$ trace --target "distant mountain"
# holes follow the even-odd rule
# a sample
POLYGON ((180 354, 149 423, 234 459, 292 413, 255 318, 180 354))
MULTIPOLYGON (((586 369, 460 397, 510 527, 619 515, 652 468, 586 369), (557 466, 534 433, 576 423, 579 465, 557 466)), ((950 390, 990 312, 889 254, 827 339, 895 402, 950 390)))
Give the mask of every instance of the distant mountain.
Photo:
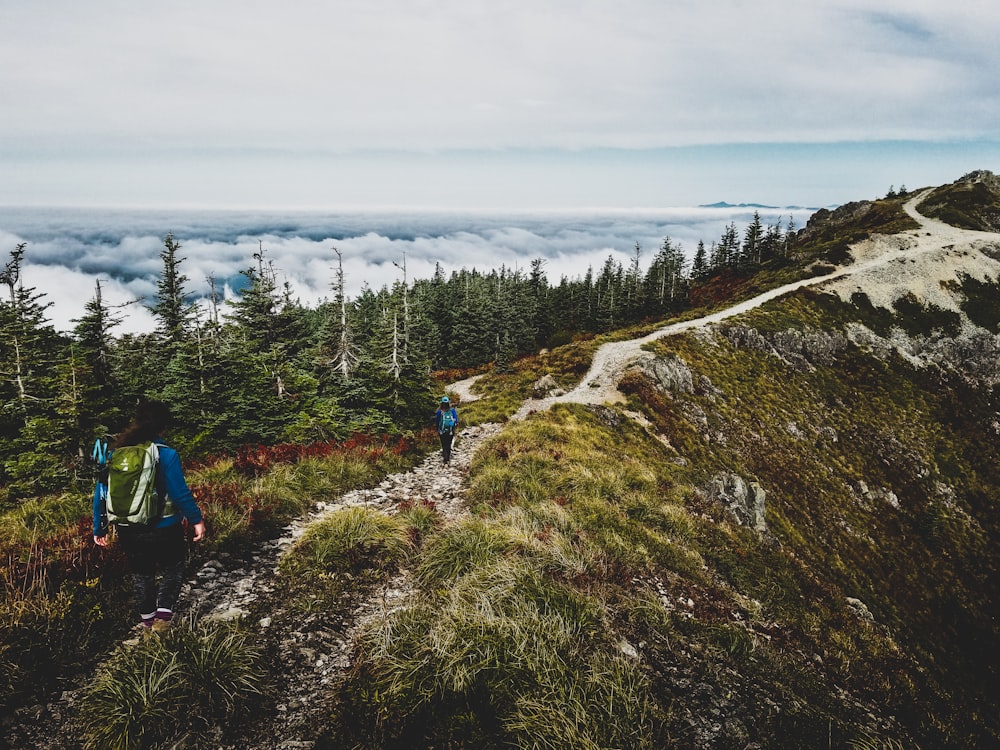
POLYGON ((769 210, 817 210, 817 207, 810 207, 794 205, 790 206, 777 206, 754 203, 744 203, 734 204, 724 201, 721 201, 709 204, 699 204, 698 208, 722 208, 726 209, 737 208, 747 208, 769 210))

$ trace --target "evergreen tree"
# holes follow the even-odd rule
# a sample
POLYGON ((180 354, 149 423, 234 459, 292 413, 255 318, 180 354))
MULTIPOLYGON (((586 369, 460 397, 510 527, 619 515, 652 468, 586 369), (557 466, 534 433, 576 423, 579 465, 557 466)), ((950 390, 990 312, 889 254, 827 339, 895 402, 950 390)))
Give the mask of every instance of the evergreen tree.
POLYGON ((719 242, 716 246, 716 253, 712 264, 715 269, 720 270, 726 269, 735 270, 739 270, 740 260, 739 255, 740 245, 737 230, 734 222, 730 222, 725 228, 722 236, 719 242))
POLYGON ((740 267, 759 267, 762 259, 762 248, 764 233, 762 222, 758 211, 754 211, 753 220, 745 229, 741 254, 741 258, 740 267))
POLYGON ((550 304, 550 288, 544 269, 545 260, 541 258, 534 258, 531 263, 531 269, 528 281, 529 300, 530 308, 528 312, 535 334, 535 340, 538 347, 546 344, 553 331, 552 310, 550 304))
POLYGON ((251 347, 257 352, 268 351, 272 344, 278 343, 276 310, 277 306, 277 285, 272 265, 266 260, 266 253, 262 247, 253 257, 257 262, 256 268, 252 266, 240 272, 246 282, 237 299, 227 301, 231 311, 226 315, 227 320, 235 325, 237 329, 251 347))
POLYGON ((42 296, 23 284, 22 265, 26 244, 21 242, 12 252, 0 275, 0 281, 6 288, 6 295, 0 302, 0 431, 5 439, 0 444, 0 457, 3 467, 0 477, 4 484, 10 484, 9 497, 18 498, 59 485, 60 473, 50 468, 69 458, 54 451, 52 419, 55 413, 55 396, 58 392, 57 365, 61 360, 64 343, 47 320, 46 311, 52 303, 42 303, 42 296))
POLYGON ((598 331, 606 331, 611 330, 622 322, 623 314, 623 279, 624 273, 620 262, 616 261, 613 255, 609 255, 604 264, 595 285, 597 293, 596 304, 596 322, 598 331))
POLYGON ((327 314, 321 333, 321 361, 327 369, 344 383, 350 380, 358 358, 355 348, 352 328, 349 321, 345 279, 342 251, 334 247, 338 262, 337 268, 332 286, 334 294, 333 304, 327 314))
POLYGON ((107 389, 113 386, 112 353, 114 342, 112 330, 122 322, 122 316, 104 303, 101 282, 99 278, 95 284, 95 296, 85 304, 83 317, 74 320, 74 335, 78 343, 78 349, 84 361, 90 369, 95 383, 100 389, 107 389))
POLYGON ((66 399, 72 406, 68 411, 73 413, 78 453, 87 449, 91 440, 105 435, 126 418, 123 408, 125 404, 115 372, 114 361, 116 343, 112 331, 123 321, 120 313, 105 303, 102 293, 101 280, 95 281, 95 295, 86 303, 82 318, 74 320, 73 336, 75 340, 65 366, 69 372, 72 397, 66 399))
POLYGON ((693 260, 691 270, 691 275, 693 279, 702 279, 706 277, 710 270, 708 261, 708 257, 705 245, 704 240, 699 240, 693 260))
POLYGON ((172 234, 167 234, 164 240, 164 248, 159 255, 163 265, 154 302, 149 308, 158 321, 158 331, 164 340, 169 343, 168 351, 183 342, 187 335, 187 329, 193 313, 184 284, 189 280, 180 272, 180 266, 185 259, 178 255, 181 246, 174 238, 172 234))
POLYGON ((675 311, 687 303, 687 285, 685 276, 686 258, 681 245, 672 241, 670 237, 666 237, 651 265, 646 277, 647 294, 655 304, 655 312, 659 314, 675 311))
POLYGON ((641 271, 641 245, 637 240, 629 267, 624 280, 624 292, 625 296, 624 313, 627 319, 635 320, 641 317, 641 311, 643 303, 643 295, 642 291, 643 279, 641 271))

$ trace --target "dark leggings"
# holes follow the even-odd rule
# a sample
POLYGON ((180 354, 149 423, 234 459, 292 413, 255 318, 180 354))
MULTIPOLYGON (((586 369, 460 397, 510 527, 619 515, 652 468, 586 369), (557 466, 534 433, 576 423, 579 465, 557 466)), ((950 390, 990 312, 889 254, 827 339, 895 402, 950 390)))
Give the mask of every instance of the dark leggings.
POLYGON ((448 463, 450 461, 452 442, 454 437, 452 432, 446 432, 444 433, 440 433, 440 437, 442 449, 442 456, 444 463, 448 463))
POLYGON ((178 598, 184 575, 186 548, 181 524, 177 523, 163 528, 154 528, 139 526, 120 526, 118 531, 121 544, 132 571, 134 594, 140 614, 153 613, 157 608, 173 610, 178 598), (158 587, 156 581, 157 569, 161 574, 161 580, 158 587))

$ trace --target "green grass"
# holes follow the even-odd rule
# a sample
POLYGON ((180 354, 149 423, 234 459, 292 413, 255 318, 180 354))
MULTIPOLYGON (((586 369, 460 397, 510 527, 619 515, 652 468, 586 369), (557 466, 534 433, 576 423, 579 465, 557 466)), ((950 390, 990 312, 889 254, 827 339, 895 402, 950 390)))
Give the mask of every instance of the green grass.
POLYGON ((177 746, 198 746, 199 735, 220 721, 235 727, 241 715, 262 691, 264 668, 250 634, 228 625, 211 626, 182 621, 163 634, 148 634, 135 645, 122 647, 99 671, 80 699, 81 718, 85 729, 85 748, 96 750, 115 750, 177 746))
POLYGON ((937 188, 918 206, 918 210, 925 215, 961 228, 983 231, 997 231, 1000 227, 1000 197, 995 190, 982 182, 973 183, 957 182, 937 188))
POLYGON ((25 549, 63 534, 69 528, 75 528, 80 519, 91 516, 90 500, 77 494, 67 493, 65 494, 26 499, 0 516, 0 539, 4 540, 1 546, 5 549, 19 548, 25 549))
POLYGON ((465 746, 473 741, 487 747, 507 746, 557 748, 649 747, 656 712, 648 697, 648 681, 639 664, 620 654, 604 625, 602 603, 546 576, 526 559, 500 557, 460 576, 445 589, 427 593, 423 600, 376 625, 363 636, 364 670, 368 676, 362 694, 369 697, 375 713, 355 728, 356 734, 329 738, 333 746, 394 747, 436 738, 465 746))
MULTIPOLYGON (((364 636, 356 677, 343 687, 333 725, 344 734, 329 747, 433 746, 447 741, 456 747, 604 747, 619 741, 617 719, 600 710, 609 693, 641 695, 648 714, 623 718, 642 728, 625 746, 690 747, 709 726, 701 713, 715 707, 729 718, 717 737, 720 746, 741 746, 762 737, 775 747, 846 745, 867 736, 890 748, 895 743, 983 742, 997 734, 984 709, 985 673, 962 656, 961 641, 990 641, 992 629, 973 604, 991 596, 990 581, 973 571, 994 569, 980 522, 995 530, 996 452, 975 438, 992 408, 982 395, 950 396, 937 377, 896 359, 877 360, 843 339, 829 356, 802 351, 808 366, 792 367, 772 353, 736 347, 730 339, 687 336, 658 343, 651 351, 684 360, 698 385, 692 394, 664 393, 638 373, 625 384, 630 408, 645 412, 653 435, 615 410, 564 405, 509 425, 475 455, 468 482, 474 517, 425 532, 413 562, 422 595, 364 636), (766 488, 768 532, 762 536, 742 527, 700 489, 720 470, 734 471, 766 488), (844 602, 858 596, 872 608, 876 622, 861 620, 844 602), (354 716, 363 704, 378 707, 370 722, 354 716), (635 665, 618 647, 626 641, 639 649, 635 665), (891 489, 901 507, 897 512, 879 500, 891 489), (863 497, 860 483, 882 494, 863 497), (695 711, 693 728, 681 707, 695 711)), ((794 329, 837 338, 839 325, 866 316, 888 331, 905 312, 908 325, 948 331, 951 322, 931 309, 878 312, 809 292, 789 297, 729 325, 755 325, 764 337, 794 329)))
MULTIPOLYGON (((37 699, 53 688, 57 678, 82 672, 123 635, 134 615, 122 552, 116 547, 96 549, 90 537, 90 498, 83 495, 65 494, 26 500, 0 514, 0 551, 7 562, 0 585, 0 705, 7 711, 37 699)), ((330 502, 356 486, 372 486, 388 472, 404 469, 420 457, 415 453, 376 449, 351 452, 320 459, 308 458, 296 464, 278 464, 256 480, 237 473, 231 459, 218 459, 188 473, 188 480, 205 514, 209 539, 193 548, 195 559, 222 551, 239 552, 257 540, 274 535, 286 522, 322 501, 330 502)), ((309 578, 328 587, 330 582, 309 578)))
POLYGON ((282 559, 282 566, 290 570, 300 566, 314 570, 330 572, 350 572, 375 563, 379 568, 390 569, 406 557, 412 548, 407 524, 402 520, 375 509, 359 506, 340 510, 317 522, 312 523, 291 552, 282 559))

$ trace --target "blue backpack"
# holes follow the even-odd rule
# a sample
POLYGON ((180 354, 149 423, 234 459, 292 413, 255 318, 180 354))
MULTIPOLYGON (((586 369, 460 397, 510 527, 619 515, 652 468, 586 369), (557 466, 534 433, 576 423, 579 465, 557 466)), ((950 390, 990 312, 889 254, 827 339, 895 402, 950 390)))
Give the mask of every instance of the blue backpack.
POLYGON ((442 411, 439 431, 442 433, 452 433, 457 423, 457 414, 453 408, 446 411, 442 411))

